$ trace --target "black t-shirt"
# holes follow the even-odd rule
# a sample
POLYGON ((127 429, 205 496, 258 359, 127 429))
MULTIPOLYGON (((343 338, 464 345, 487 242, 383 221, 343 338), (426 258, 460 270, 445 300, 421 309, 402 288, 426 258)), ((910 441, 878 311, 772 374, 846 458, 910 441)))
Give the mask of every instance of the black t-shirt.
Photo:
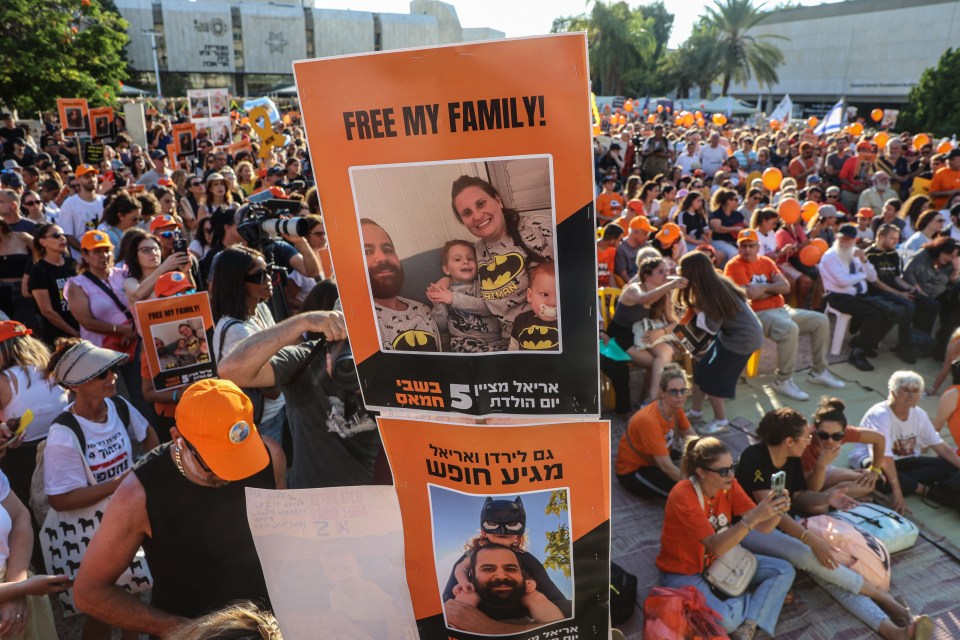
MULTIPOLYGON (((79 329, 79 324, 70 311, 64 291, 67 280, 77 274, 77 265, 71 256, 65 256, 64 264, 60 266, 54 265, 43 259, 28 269, 28 288, 31 292, 35 290, 46 290, 49 295, 52 308, 59 314, 62 319, 75 329, 79 329)), ((44 339, 49 345, 58 337, 66 337, 68 335, 44 317, 43 322, 44 339)))
POLYGON ((786 472, 786 481, 785 488, 791 496, 807 488, 800 457, 790 457, 781 469, 774 466, 770 456, 769 450, 765 444, 757 443, 746 448, 741 455, 736 470, 736 478, 746 493, 753 499, 753 491, 770 489, 771 479, 772 474, 782 470, 786 472))
MULTIPOLYGON (((718 219, 722 227, 731 227, 740 224, 744 224, 745 220, 741 211, 735 209, 728 215, 724 213, 722 209, 718 209, 710 214, 710 220, 718 219)), ((724 241, 736 245, 736 239, 734 233, 719 233, 715 232, 712 237, 714 240, 724 241)))
POLYGON ((706 221, 702 215, 689 211, 682 211, 679 217, 679 224, 685 228, 688 235, 697 239, 702 239, 704 231, 708 226, 706 221))
MULTIPOLYGON (((878 279, 885 284, 899 290, 902 289, 896 283, 894 279, 902 274, 902 268, 900 255, 896 250, 884 251, 875 246, 870 246, 865 253, 867 258, 875 268, 877 272, 878 279)), ((870 289, 876 289, 872 285, 870 289)))
POLYGON ((536 350, 541 351, 545 350, 556 351, 559 346, 558 320, 548 321, 541 320, 533 311, 526 311, 517 316, 511 335, 519 344, 519 350, 536 350))

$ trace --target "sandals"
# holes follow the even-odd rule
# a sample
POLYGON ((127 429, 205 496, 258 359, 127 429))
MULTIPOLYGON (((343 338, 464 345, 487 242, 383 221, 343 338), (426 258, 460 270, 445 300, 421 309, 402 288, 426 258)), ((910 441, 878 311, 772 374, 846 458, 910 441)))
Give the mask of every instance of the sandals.
POLYGON ((934 627, 932 619, 926 615, 921 615, 916 617, 914 621, 915 624, 914 633, 911 640, 929 640, 932 638, 934 627))

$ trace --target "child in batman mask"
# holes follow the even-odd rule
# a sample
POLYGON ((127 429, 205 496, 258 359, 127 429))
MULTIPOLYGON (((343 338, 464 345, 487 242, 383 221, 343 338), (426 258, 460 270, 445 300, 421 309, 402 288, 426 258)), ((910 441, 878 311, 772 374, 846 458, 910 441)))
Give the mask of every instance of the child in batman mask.
POLYGON ((518 315, 514 325, 509 350, 544 350, 557 351, 559 347, 558 319, 555 266, 552 260, 534 265, 528 272, 529 284, 526 294, 529 309, 518 315))
POLYGON ((456 353, 473 353, 505 350, 509 343, 503 339, 499 321, 490 311, 485 301, 480 297, 475 249, 472 243, 462 240, 451 240, 444 245, 441 256, 442 269, 449 280, 449 288, 439 287, 446 279, 437 284, 430 284, 427 290, 427 296, 433 304, 433 316, 439 328, 450 336, 449 350, 456 353))
POLYGON ((512 549, 516 554, 525 578, 526 589, 521 601, 533 619, 543 622, 552 608, 542 606, 542 596, 558 608, 564 617, 570 617, 572 608, 571 603, 554 584, 537 558, 527 552, 526 515, 522 501, 519 496, 514 499, 508 499, 487 497, 480 513, 480 534, 465 545, 465 552, 455 564, 443 593, 443 601, 454 598, 477 607, 480 597, 475 591, 469 574, 470 556, 474 549, 492 543, 512 549))

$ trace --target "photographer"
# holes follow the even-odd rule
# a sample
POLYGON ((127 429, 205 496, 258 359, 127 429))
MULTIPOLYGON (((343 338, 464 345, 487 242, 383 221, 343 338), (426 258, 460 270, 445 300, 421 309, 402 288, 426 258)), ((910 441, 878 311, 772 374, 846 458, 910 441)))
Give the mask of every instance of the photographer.
MULTIPOLYGON (((366 485, 373 484, 372 465, 380 447, 378 435, 372 420, 360 406, 353 416, 349 415, 350 405, 359 403, 358 383, 347 343, 342 314, 335 311, 310 311, 244 338, 217 366, 220 376, 244 387, 281 387, 285 398, 288 423, 293 437, 293 452, 289 486, 295 488, 366 485), (327 344, 315 339, 304 340, 304 334, 315 336, 321 333, 335 338, 339 341, 327 344), (346 393, 346 403, 340 400, 346 393)), ((307 300, 308 305, 317 306, 326 284, 316 286, 307 300)))

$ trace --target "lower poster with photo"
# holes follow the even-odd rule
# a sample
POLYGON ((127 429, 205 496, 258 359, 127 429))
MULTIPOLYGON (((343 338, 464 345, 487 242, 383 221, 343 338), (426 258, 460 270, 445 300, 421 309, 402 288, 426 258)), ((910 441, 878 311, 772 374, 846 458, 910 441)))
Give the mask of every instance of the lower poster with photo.
POLYGON ((416 625, 403 572, 403 540, 400 513, 394 488, 390 486, 360 486, 282 491, 247 489, 247 515, 271 600, 284 640, 417 640, 416 625))
POLYGON ((216 367, 210 355, 208 336, 213 329, 212 315, 207 292, 198 293, 138 302, 135 307, 149 370, 156 391, 164 391, 191 384, 196 381, 217 376, 216 367))
POLYGON ((421 640, 467 639, 485 635, 527 640, 555 638, 590 640, 608 639, 610 536, 610 423, 597 421, 550 423, 522 426, 481 426, 380 417, 378 424, 394 478, 402 514, 407 578, 421 640))

